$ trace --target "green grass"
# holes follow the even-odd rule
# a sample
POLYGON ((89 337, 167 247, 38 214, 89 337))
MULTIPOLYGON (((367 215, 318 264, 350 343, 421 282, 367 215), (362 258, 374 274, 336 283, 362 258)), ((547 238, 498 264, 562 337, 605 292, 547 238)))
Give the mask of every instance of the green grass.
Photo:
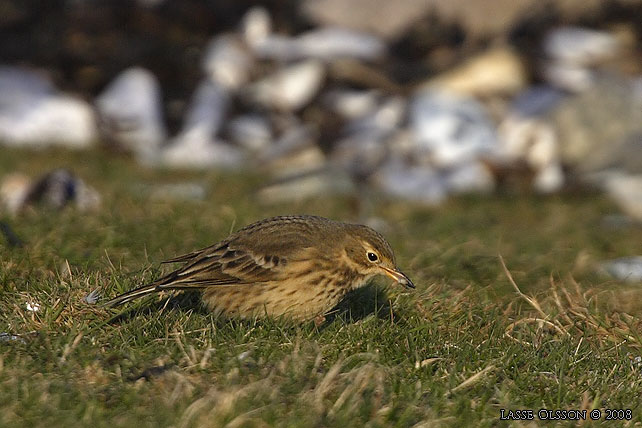
POLYGON ((591 192, 547 197, 509 195, 458 198, 431 210, 392 200, 375 200, 368 215, 386 220, 386 235, 396 250, 399 264, 418 286, 410 293, 381 281, 352 295, 318 328, 312 323, 294 325, 284 320, 239 321, 216 318, 204 311, 196 295, 162 296, 126 306, 122 311, 107 311, 82 299, 95 288, 110 297, 161 275, 161 260, 209 245, 242 226, 266 216, 288 213, 311 213, 344 220, 359 220, 351 198, 324 198, 278 206, 259 206, 252 194, 263 178, 207 172, 200 173, 142 169, 129 159, 102 152, 29 152, 1 149, 0 175, 15 171, 38 173, 67 165, 103 194, 103 207, 96 213, 81 213, 70 207, 57 213, 34 208, 15 218, 4 217, 26 246, 12 249, 0 238, 0 332, 18 336, 17 340, 0 340, 0 426, 231 426, 341 427, 346 426, 513 426, 499 419, 501 409, 632 409, 629 425, 642 423, 642 386, 641 291, 638 286, 617 283, 595 274, 594 263, 609 258, 639 254, 642 229, 637 225, 607 226, 603 217, 618 212, 605 198, 591 192), (157 183, 198 182, 208 187, 208 197, 202 201, 155 201, 144 191, 157 183), (37 313, 25 310, 29 301, 42 305, 37 313), (515 284, 511 282, 498 257, 502 256, 515 284))

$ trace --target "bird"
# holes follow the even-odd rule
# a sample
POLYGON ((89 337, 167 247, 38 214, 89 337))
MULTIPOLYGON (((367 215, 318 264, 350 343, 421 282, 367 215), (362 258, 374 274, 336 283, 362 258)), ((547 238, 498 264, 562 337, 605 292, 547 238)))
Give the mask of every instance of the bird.
POLYGON ((246 226, 217 243, 205 248, 167 260, 162 263, 182 263, 181 267, 153 282, 120 295, 106 302, 106 306, 117 306, 153 293, 170 290, 201 290, 204 303, 213 313, 233 318, 272 317, 284 317, 297 321, 313 320, 317 323, 323 322, 325 314, 339 303, 348 292, 366 285, 376 275, 385 275, 406 288, 414 289, 415 285, 396 265, 394 252, 385 238, 370 227, 358 224, 351 224, 311 215, 291 215, 267 218, 246 226))

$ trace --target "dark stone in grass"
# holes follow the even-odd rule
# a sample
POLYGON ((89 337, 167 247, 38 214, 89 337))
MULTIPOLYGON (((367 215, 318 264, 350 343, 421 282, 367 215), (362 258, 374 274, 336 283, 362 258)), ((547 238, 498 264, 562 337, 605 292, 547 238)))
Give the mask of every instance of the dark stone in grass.
POLYGON ((157 377, 165 373, 165 372, 173 367, 173 364, 168 364, 166 365, 150 367, 142 371, 140 374, 131 376, 127 379, 133 382, 137 381, 141 379, 149 380, 152 378, 157 377))
POLYGON ((24 245, 22 241, 13 231, 9 225, 3 222, 0 222, 0 230, 4 236, 7 242, 10 247, 21 247, 24 245))

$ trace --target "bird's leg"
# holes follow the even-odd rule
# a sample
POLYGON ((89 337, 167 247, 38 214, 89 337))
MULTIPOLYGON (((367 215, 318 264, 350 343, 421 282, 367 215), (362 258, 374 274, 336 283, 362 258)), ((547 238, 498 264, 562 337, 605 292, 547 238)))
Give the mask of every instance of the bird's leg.
POLYGON ((317 328, 322 324, 324 323, 326 319, 324 315, 320 314, 321 315, 317 315, 314 319, 314 323, 317 328))

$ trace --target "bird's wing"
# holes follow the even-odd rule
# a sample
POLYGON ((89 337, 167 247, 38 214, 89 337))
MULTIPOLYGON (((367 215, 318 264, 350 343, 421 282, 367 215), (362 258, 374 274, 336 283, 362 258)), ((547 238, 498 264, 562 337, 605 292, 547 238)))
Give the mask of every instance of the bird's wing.
POLYGON ((219 244, 170 260, 174 262, 184 262, 185 265, 157 281, 157 287, 162 289, 203 288, 213 286, 229 286, 260 283, 282 279, 287 275, 286 265, 297 261, 311 249, 307 242, 294 235, 285 234, 277 239, 260 240, 234 239, 224 241, 219 244))

